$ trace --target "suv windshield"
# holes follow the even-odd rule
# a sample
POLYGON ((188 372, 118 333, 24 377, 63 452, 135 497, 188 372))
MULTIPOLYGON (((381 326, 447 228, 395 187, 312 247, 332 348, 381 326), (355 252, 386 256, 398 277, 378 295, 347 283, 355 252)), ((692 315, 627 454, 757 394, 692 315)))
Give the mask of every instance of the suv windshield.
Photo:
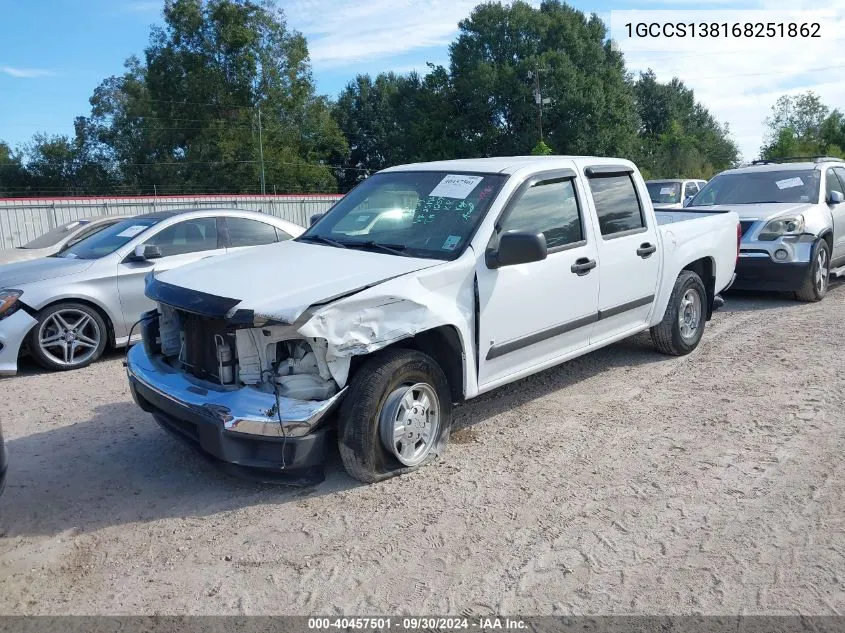
POLYGON ((765 203, 817 203, 819 199, 820 179, 820 171, 813 169, 806 170, 754 171, 739 173, 727 173, 719 175, 710 180, 692 200, 689 206, 700 206, 765 203))
POLYGON ((55 245, 83 226, 87 225, 89 222, 85 220, 73 221, 59 227, 55 228, 48 232, 43 234, 20 247, 24 249, 36 249, 47 248, 55 245))
POLYGON ((141 233, 159 222, 163 218, 130 218, 117 223, 102 230, 82 240, 58 254, 54 255, 56 257, 86 259, 97 259, 112 253, 141 233))
POLYGON ((652 204, 672 204, 680 202, 681 190, 680 183, 674 182, 647 182, 646 184, 652 204))
POLYGON ((301 236, 296 240, 324 244, 337 247, 360 248, 399 255, 441 259, 454 259, 461 252, 506 178, 503 174, 472 174, 441 171, 402 171, 376 174, 362 183, 341 200, 301 236))

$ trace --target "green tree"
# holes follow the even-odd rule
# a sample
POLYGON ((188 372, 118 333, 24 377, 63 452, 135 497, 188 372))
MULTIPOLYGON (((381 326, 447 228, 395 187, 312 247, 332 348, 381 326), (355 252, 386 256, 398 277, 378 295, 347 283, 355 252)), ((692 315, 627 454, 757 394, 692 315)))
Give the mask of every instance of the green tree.
POLYGON ((562 154, 627 154, 633 149, 636 132, 636 120, 631 89, 627 82, 622 55, 610 46, 606 27, 596 15, 589 16, 557 0, 544 0, 538 9, 519 0, 508 6, 492 2, 477 6, 468 18, 460 22, 458 39, 450 46, 450 70, 460 117, 464 154, 481 155, 525 154, 540 140, 532 74, 541 68, 542 96, 551 100, 544 109, 543 125, 546 139, 562 154))
POLYGON ((667 83, 660 83, 653 72, 649 71, 641 74, 633 86, 640 125, 638 147, 634 157, 640 167, 656 177, 695 177, 708 178, 716 172, 733 166, 738 160, 738 148, 731 138, 728 127, 719 123, 704 106, 695 100, 694 92, 675 77, 667 83))
POLYGON ((29 175, 23 165, 20 153, 13 150, 7 143, 0 141, 0 196, 9 197, 24 195, 28 192, 30 181, 29 175))
POLYGON ((763 147, 759 150, 762 158, 781 158, 791 156, 807 156, 841 152, 845 138, 842 122, 842 116, 837 110, 831 113, 829 109, 813 91, 795 95, 782 95, 772 108, 771 115, 763 121, 766 128, 763 147))
POLYGON ((165 0, 163 27, 154 27, 143 59, 129 58, 124 75, 107 79, 93 92, 91 116, 80 124, 99 147, 99 153, 117 163, 125 184, 138 190, 158 185, 161 190, 232 191, 256 191, 260 188, 262 147, 266 189, 294 191, 333 190, 337 184, 328 163, 346 156, 346 141, 331 116, 329 101, 315 94, 304 37, 286 27, 282 11, 270 0, 259 3, 248 0, 165 0))
POLYGON ((532 148, 531 153, 533 155, 539 156, 552 155, 553 151, 544 141, 540 141, 532 148))

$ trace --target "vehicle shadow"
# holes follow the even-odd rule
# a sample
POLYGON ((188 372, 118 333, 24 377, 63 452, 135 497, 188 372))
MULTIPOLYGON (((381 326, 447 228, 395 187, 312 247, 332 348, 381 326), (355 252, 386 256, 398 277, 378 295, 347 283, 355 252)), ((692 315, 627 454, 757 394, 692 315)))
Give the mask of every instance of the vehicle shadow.
MULTIPOLYGON (((306 497, 328 495, 362 485, 344 472, 332 437, 324 483, 304 488, 253 483, 229 476, 191 448, 168 434, 130 400, 100 406, 90 420, 6 441, 10 459, 6 492, 0 498, 0 536, 52 535, 68 531, 75 533, 97 530, 104 527, 176 517, 201 517, 264 503, 277 506, 306 497)), ((520 381, 519 388, 502 388, 480 397, 456 411, 456 429, 476 424, 504 411, 592 377, 611 368, 672 360, 653 351, 647 332, 520 381)))
POLYGON ((483 422, 502 412, 505 407, 514 408, 569 387, 607 371, 619 367, 632 368, 655 363, 672 362, 676 358, 658 353, 653 345, 647 331, 595 351, 484 394, 457 408, 454 415, 453 432, 483 422))
MULTIPOLYGON (((23 376, 56 373, 61 373, 41 367, 30 355, 26 354, 18 358, 18 367, 16 376, 23 376)), ((115 349, 117 348, 107 347, 102 356, 95 363, 103 362, 112 359, 121 358, 127 353, 125 348, 115 349)))
MULTIPOLYGON (((794 298, 794 294, 790 292, 772 292, 737 290, 730 290, 723 294, 726 303, 719 312, 737 313, 782 308, 798 308, 808 304, 794 298)), ((828 294, 843 292, 842 288, 845 287, 845 279, 831 278, 828 289, 828 294)))
POLYGON ((201 517, 262 503, 280 504, 299 499, 304 495, 335 493, 358 484, 346 475, 334 450, 326 467, 326 481, 317 487, 301 488, 258 484, 227 475, 193 449, 169 435, 130 400, 97 407, 95 415, 89 420, 7 441, 9 464, 6 490, 0 498, 0 537, 59 534, 66 531, 85 532, 111 526, 137 522, 150 522, 169 517, 201 517))

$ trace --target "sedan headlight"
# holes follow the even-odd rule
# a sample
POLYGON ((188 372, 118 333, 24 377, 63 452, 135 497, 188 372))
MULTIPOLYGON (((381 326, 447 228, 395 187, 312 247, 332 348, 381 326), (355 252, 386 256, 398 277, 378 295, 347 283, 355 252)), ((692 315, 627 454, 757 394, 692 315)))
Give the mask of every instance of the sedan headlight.
POLYGON ((805 224, 803 215, 799 215, 792 217, 787 217, 779 218, 769 221, 758 235, 758 239, 764 241, 772 241, 780 237, 790 235, 799 235, 803 233, 805 224))
POLYGON ((18 310, 21 304, 18 300, 22 293, 22 291, 13 289, 2 289, 0 292, 0 320, 9 316, 18 310))

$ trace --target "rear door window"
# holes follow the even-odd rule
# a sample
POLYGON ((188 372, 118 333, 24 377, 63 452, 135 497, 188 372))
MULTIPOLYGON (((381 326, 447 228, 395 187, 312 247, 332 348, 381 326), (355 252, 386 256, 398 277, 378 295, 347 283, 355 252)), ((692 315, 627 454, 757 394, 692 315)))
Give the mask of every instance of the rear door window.
POLYGON ((229 245, 232 247, 244 247, 260 245, 272 243, 278 241, 277 230, 273 225, 253 219, 236 217, 226 217, 226 224, 228 228, 229 236, 229 245))
POLYGON ((617 174, 609 176, 598 176, 589 178, 589 184, 592 194, 598 218, 602 236, 609 236, 645 228, 645 223, 641 205, 631 175, 627 174, 617 174))
POLYGON ((186 220, 170 226, 164 229, 146 241, 146 244, 158 246, 163 257, 203 251, 214 250, 218 248, 218 235, 215 217, 186 220))

